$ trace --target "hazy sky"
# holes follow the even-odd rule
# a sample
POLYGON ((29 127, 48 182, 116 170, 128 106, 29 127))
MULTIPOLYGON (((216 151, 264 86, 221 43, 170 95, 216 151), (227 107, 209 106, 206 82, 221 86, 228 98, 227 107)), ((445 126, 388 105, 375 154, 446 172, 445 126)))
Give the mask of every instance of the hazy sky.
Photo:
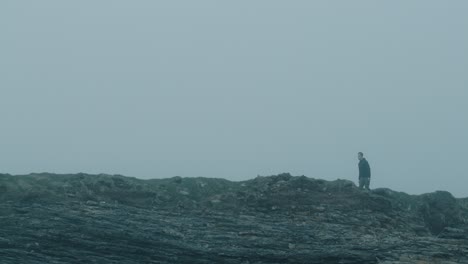
POLYGON ((203 176, 242 180, 284 172, 316 178, 357 180, 357 151, 364 151, 371 165, 373 174, 371 187, 386 187, 415 194, 437 190, 448 190, 458 197, 468 196, 468 2, 464 0, 442 1, 275 1, 271 0, 243 1, 61 1, 0 1, 0 172, 23 175, 32 172, 124 174, 141 178, 186 177, 203 176))

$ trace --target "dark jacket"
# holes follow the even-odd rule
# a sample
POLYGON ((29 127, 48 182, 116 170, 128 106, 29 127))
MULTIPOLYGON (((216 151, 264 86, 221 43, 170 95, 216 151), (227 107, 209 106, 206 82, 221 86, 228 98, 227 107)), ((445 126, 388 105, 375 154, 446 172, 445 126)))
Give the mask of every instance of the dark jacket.
POLYGON ((370 178, 371 176, 371 171, 370 166, 368 162, 364 157, 362 160, 360 160, 358 165, 359 169, 359 178, 370 178))

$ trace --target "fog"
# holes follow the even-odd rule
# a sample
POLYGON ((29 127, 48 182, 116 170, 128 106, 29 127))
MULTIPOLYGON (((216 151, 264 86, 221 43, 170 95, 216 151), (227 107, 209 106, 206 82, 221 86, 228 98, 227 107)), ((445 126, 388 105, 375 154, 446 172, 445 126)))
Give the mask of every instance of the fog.
POLYGON ((271 1, 1 1, 0 6, 0 169, 1 173, 24 174, 33 172, 121 174, 140 178, 187 177, 218 177, 236 181, 285 172, 328 180, 341 179, 357 181, 357 152, 364 152, 372 168, 371 188, 384 187, 415 194, 445 189, 458 197, 467 197, 468 100, 468 1, 271 1))

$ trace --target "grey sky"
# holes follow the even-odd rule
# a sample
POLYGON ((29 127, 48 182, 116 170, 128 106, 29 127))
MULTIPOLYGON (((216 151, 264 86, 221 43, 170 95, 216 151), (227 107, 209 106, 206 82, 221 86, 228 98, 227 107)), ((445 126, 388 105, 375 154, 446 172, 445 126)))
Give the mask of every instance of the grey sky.
POLYGON ((0 105, 1 129, 0 171, 13 174, 40 172, 73 173, 77 172, 121 174, 143 178, 207 176, 239 180, 284 172, 329 180, 339 178, 357 181, 357 151, 364 151, 373 169, 372 187, 386 187, 415 194, 442 189, 459 196, 468 196, 468 124, 467 120, 468 74, 468 1, 127 1, 10 1, 0 2, 0 105))

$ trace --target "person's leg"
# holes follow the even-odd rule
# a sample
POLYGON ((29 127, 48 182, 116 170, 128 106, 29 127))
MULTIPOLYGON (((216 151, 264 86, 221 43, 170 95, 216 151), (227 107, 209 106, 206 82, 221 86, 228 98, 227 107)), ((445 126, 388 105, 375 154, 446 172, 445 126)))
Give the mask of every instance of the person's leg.
POLYGON ((364 185, 365 185, 364 180, 364 178, 359 178, 359 188, 362 189, 363 189, 364 185))
POLYGON ((370 190, 369 186, 370 184, 370 178, 366 178, 365 184, 365 188, 368 190, 370 190))

